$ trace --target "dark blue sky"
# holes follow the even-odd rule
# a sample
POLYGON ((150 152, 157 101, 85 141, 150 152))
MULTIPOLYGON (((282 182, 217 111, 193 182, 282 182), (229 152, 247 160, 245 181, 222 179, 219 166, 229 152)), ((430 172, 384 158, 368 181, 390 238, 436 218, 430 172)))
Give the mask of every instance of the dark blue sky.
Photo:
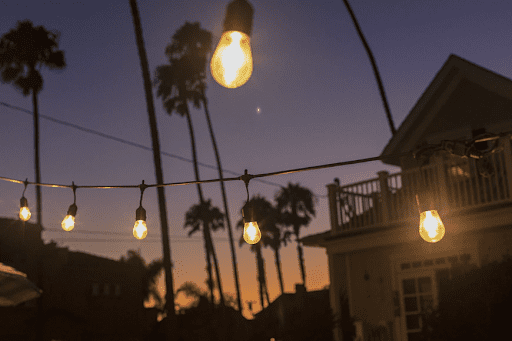
MULTIPOLYGON (((238 89, 222 89, 209 75, 207 95, 224 169, 242 174, 245 168, 253 174, 375 156, 379 155, 391 136, 369 61, 342 1, 254 1, 255 11, 252 40, 254 71, 249 83, 238 89)), ((129 0, 72 2, 38 1, 0 1, 0 33, 4 34, 20 20, 29 19, 37 25, 60 31, 60 46, 66 53, 67 68, 61 72, 43 70, 44 88, 39 97, 41 114, 145 145, 151 145, 144 93, 130 10, 129 0)), ((508 77, 512 78, 510 21, 512 5, 506 1, 447 0, 443 1, 359 0, 351 4, 377 60, 397 128, 451 53, 508 77)), ((41 127, 42 178, 44 182, 83 185, 131 185, 155 182, 152 153, 42 119, 41 127)), ((107 190, 83 189, 77 191, 77 233, 44 232, 45 241, 56 240, 59 245, 117 259, 129 249, 139 249, 148 261, 161 257, 156 190, 147 189, 143 203, 148 215, 148 239, 138 242, 130 236, 140 195, 138 189, 107 190), (126 235, 78 234, 79 230, 121 233, 126 235)), ((227 1, 138 1, 151 72, 166 62, 164 50, 174 32, 187 21, 199 23, 214 34, 216 44, 220 35, 227 1)), ((176 288, 185 281, 203 282, 205 278, 203 248, 200 239, 188 240, 183 226, 185 210, 198 201, 195 186, 181 186, 166 189, 170 222, 172 255, 176 288)), ((34 181, 33 163, 32 118, 25 113, 0 106, 0 176, 34 181)), ((330 228, 325 186, 338 176, 343 184, 374 178, 378 170, 398 171, 379 162, 368 164, 271 177, 265 179, 285 186, 289 181, 298 182, 318 194, 317 217, 303 234, 320 232, 330 228)), ((162 150, 187 158, 191 157, 186 120, 176 116, 169 117, 162 108, 160 99, 155 99, 162 150)), ((58 229, 72 198, 72 190, 45 188, 43 192, 43 221, 46 228, 58 229)), ((324 251, 307 248, 305 254, 309 289, 319 289, 328 283, 327 259, 324 251)), ((257 289, 254 256, 243 246, 238 251, 243 300, 257 300, 257 289)), ((216 165, 203 112, 192 111, 200 162, 216 165)), ((16 217, 23 186, 0 181, 0 216, 16 217)), ((164 176, 166 183, 193 180, 192 164, 164 156, 164 176)), ((219 232, 217 245, 225 290, 234 294, 234 288, 226 232, 219 232)), ((300 280, 295 247, 293 243, 283 251, 285 289, 291 292, 300 280)), ((243 182, 227 183, 232 221, 240 219, 239 211, 246 195, 243 182)), ((10 85, 0 84, 0 101, 31 110, 31 101, 10 85)), ((265 251, 271 299, 279 294, 271 251, 265 251)), ((249 191, 272 199, 278 187, 251 181, 249 191)), ((218 184, 204 185, 205 194, 218 206, 222 206, 218 184)), ((217 178, 216 170, 201 168, 202 179, 217 178)), ((35 192, 32 186, 26 191, 30 206, 35 211, 35 192)))

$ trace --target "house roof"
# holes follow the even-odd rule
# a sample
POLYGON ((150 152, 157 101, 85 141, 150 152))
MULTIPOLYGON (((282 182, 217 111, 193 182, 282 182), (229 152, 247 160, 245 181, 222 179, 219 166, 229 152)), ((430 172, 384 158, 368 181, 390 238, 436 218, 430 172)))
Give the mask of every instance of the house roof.
MULTIPOLYGON (((442 139, 439 134, 451 130, 461 129, 467 134, 476 129, 483 128, 491 124, 498 124, 507 120, 512 120, 512 81, 509 79, 452 54, 437 74, 406 117, 395 134, 385 147, 381 155, 392 155, 414 150, 420 143, 439 143, 431 139, 442 139)), ((400 161, 397 157, 384 159, 383 163, 400 166, 400 161)))

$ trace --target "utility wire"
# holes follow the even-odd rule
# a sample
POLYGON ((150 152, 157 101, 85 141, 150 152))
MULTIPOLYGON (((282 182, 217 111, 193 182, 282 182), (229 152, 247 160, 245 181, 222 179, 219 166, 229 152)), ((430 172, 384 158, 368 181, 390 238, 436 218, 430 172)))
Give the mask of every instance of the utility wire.
MULTIPOLYGON (((241 176, 221 179, 214 179, 194 181, 179 182, 162 184, 153 184, 147 185, 143 183, 140 185, 112 185, 108 186, 88 185, 69 185, 29 182, 28 179, 24 181, 0 176, 0 180, 23 184, 32 184, 38 186, 64 188, 89 188, 100 189, 123 188, 132 188, 163 187, 210 183, 223 181, 225 182, 239 180, 243 181, 247 184, 250 180, 264 177, 296 173, 299 172, 317 170, 335 167, 364 163, 386 159, 395 158, 399 158, 405 156, 417 156, 417 150, 389 155, 382 155, 374 157, 345 161, 319 165, 272 172, 252 175, 247 173, 241 176)), ((475 143, 494 140, 504 136, 510 135, 512 132, 505 132, 498 134, 492 134, 492 136, 486 136, 478 137, 468 142, 458 141, 443 141, 438 144, 429 145, 422 148, 422 152, 430 150, 433 151, 446 149, 446 142, 457 142, 462 143, 466 146, 474 146, 475 143)), ((0 104, 4 105, 6 104, 0 101, 0 104)), ((126 141, 131 144, 133 142, 126 141)), ((141 146, 146 149, 147 147, 141 146)))
MULTIPOLYGON (((108 134, 103 133, 92 129, 83 127, 72 123, 57 119, 43 114, 39 114, 40 117, 49 121, 69 127, 88 133, 92 134, 111 140, 131 146, 148 151, 153 151, 150 147, 124 139, 108 134)), ((161 155, 176 159, 190 163, 194 163, 190 159, 173 154, 161 150, 161 155)), ((2 105, 8 108, 20 111, 28 114, 33 115, 32 111, 6 103, 0 101, 0 105, 2 105)), ((282 187, 283 186, 277 183, 264 180, 258 179, 259 182, 278 187, 282 187)), ((202 162, 198 162, 198 165, 208 168, 217 170, 217 167, 202 162)), ((222 169, 224 173, 228 173, 234 175, 238 175, 239 173, 229 170, 222 169)), ((324 195, 314 195, 320 197, 327 197, 324 195)))

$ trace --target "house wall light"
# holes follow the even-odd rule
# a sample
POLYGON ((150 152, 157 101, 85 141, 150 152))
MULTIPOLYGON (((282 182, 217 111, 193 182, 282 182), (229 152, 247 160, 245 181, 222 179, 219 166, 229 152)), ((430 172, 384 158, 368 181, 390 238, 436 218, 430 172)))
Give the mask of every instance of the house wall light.
POLYGON ((248 81, 252 74, 253 68, 253 62, 250 44, 250 38, 254 11, 251 4, 245 0, 234 0, 228 4, 227 9, 222 36, 212 57, 210 67, 213 78, 221 85, 227 88, 236 88, 242 86, 248 81))

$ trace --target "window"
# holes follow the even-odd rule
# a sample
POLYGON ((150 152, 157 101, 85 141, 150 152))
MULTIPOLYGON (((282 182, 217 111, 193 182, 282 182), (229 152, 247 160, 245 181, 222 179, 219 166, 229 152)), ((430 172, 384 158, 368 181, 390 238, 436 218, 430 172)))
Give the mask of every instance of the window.
POLYGON ((413 341, 420 340, 423 323, 423 314, 433 309, 435 291, 434 278, 434 273, 426 274, 426 273, 417 277, 410 276, 406 277, 401 280, 401 288, 403 313, 404 326, 408 341, 413 341))
POLYGON ((110 295, 110 285, 107 283, 105 283, 103 289, 103 295, 106 296, 110 295))

